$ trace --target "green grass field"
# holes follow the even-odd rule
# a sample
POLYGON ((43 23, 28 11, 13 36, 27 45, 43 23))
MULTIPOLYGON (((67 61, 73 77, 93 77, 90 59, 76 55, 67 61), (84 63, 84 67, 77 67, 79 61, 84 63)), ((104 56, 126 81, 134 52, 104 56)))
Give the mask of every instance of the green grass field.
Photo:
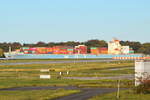
MULTIPOLYGON (((108 87, 116 87, 116 84, 117 80, 106 79, 100 80, 79 80, 67 79, 63 79, 63 77, 77 77, 75 76, 82 77, 100 77, 115 76, 123 74, 132 74, 134 73, 133 69, 129 69, 111 70, 108 69, 112 68, 125 68, 132 67, 134 66, 133 62, 129 61, 121 61, 119 62, 111 62, 107 63, 101 62, 81 63, 77 63, 57 64, 41 64, 21 65, 0 65, 0 88, 18 87, 25 86, 66 86, 70 85, 79 86, 85 86, 108 87), (39 76, 44 74, 51 75, 51 79, 40 79, 39 76), (48 72, 40 72, 41 69, 49 69, 52 71, 48 72), (61 77, 61 79, 59 73, 60 71, 63 73, 61 77), (69 75, 66 74, 67 71, 69 71, 69 75)), ((122 84, 121 85, 122 87, 126 87, 130 86, 133 81, 131 80, 122 80, 122 84)))
MULTIPOLYGON (((63 79, 48 79, 50 80, 46 79, 1 79, 0 81, 1 85, 0 83, 0 88, 4 88, 17 87, 35 86, 70 86, 85 87, 101 87, 112 88, 116 88, 117 86, 117 81, 115 80, 110 80, 106 79, 100 80, 79 80, 63 79)), ((132 87, 133 85, 132 81, 133 82, 134 81, 128 80, 122 80, 121 83, 121 87, 132 87)))
MULTIPOLYGON (((63 64, 65 63, 59 64, 40 64, 20 65, 0 65, 0 88, 20 87, 33 86, 75 86, 83 88, 86 87, 97 87, 116 88, 117 86, 117 80, 111 79, 91 80, 87 80, 67 79, 62 78, 65 77, 103 77, 116 76, 123 75, 134 74, 134 62, 130 61, 118 61, 114 62, 93 62, 73 63, 69 63, 63 64), (40 79, 39 75, 51 75, 51 79, 40 79), (48 69, 51 71, 49 72, 40 72, 41 69, 48 69), (61 76, 60 77, 59 72, 63 72, 61 76), (67 75, 66 71, 69 71, 69 74, 67 75)), ((3 98, 6 100, 9 100, 10 96, 11 98, 15 98, 11 100, 37 100, 37 98, 39 98, 38 100, 46 100, 51 98, 56 97, 67 95, 71 93, 75 93, 80 92, 76 90, 70 91, 72 90, 61 90, 60 93, 56 90, 39 90, 37 91, 1 91, 0 94, 0 99, 3 98), (33 95, 35 96, 33 98, 32 94, 33 95), (28 95, 28 98, 27 96, 23 95, 28 95)), ((130 88, 134 86, 134 80, 132 80, 122 79, 121 82, 120 87, 123 87, 130 88)), ((16 60, 14 61, 7 61, 9 62, 20 62, 20 60, 16 60)), ((38 60, 40 61, 47 61, 45 60, 38 60)), ((29 60, 24 60, 24 62, 25 62, 29 60)), ((37 60, 33 60, 36 61, 38 61, 37 60)))
POLYGON ((34 90, 18 91, 19 90, 15 91, 1 91, 0 94, 0 100, 49 100, 57 98, 62 96, 66 96, 71 94, 78 93, 81 91, 79 90, 69 90, 59 89, 57 90, 34 90))
POLYGON ((134 70, 132 69, 126 69, 110 70, 108 69, 115 68, 126 68, 130 67, 133 68, 133 62, 126 61, 123 61, 119 62, 111 62, 107 63, 101 62, 97 63, 99 62, 93 63, 95 62, 87 63, 76 63, 58 64, 40 64, 22 65, 0 65, 0 69, 1 73, 0 72, 0 77, 3 76, 14 76, 23 75, 21 76, 27 75, 31 77, 31 76, 35 77, 40 75, 41 74, 40 70, 43 69, 47 69, 51 70, 50 73, 53 77, 57 77, 59 74, 59 72, 63 72, 64 73, 63 76, 68 77, 76 76, 79 77, 93 77, 110 76, 115 76, 121 74, 133 74, 134 72, 134 70), (69 75, 66 75, 66 72, 69 71, 69 75))
POLYGON ((131 90, 122 90, 120 93, 119 99, 117 99, 116 95, 117 93, 116 92, 103 95, 96 96, 88 100, 149 100, 150 99, 150 95, 148 94, 137 94, 133 92, 135 91, 131 90))

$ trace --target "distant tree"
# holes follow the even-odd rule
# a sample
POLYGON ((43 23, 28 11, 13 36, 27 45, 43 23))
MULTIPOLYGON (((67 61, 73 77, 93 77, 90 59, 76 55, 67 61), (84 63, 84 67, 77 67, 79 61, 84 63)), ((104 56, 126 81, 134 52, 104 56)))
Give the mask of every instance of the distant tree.
MULTIPOLYGON (((9 43, 3 42, 5 43, 0 43, 0 48, 3 49, 4 52, 8 52, 9 50, 9 46, 11 46, 12 50, 18 49, 23 46, 24 47, 49 47, 62 45, 63 46, 72 46, 72 47, 83 44, 84 46, 85 44, 88 48, 88 53, 90 53, 90 47, 108 47, 107 42, 103 40, 93 39, 94 40, 89 40, 85 42, 77 42, 73 41, 63 42, 52 42, 46 43, 41 41, 34 44, 32 43, 24 43, 22 46, 22 44, 18 42, 9 43)), ((134 53, 139 53, 150 54, 150 43, 146 43, 142 44, 140 42, 134 41, 120 41, 121 45, 125 46, 128 45, 136 52, 134 53)))
POLYGON ((55 43, 55 45, 58 45, 65 46, 65 42, 58 42, 60 43, 55 43))
POLYGON ((41 42, 38 42, 33 46, 38 47, 47 47, 47 44, 45 42, 39 41, 41 42))
POLYGON ((10 45, 11 47, 11 44, 9 43, 3 42, 5 43, 0 43, 0 48, 4 50, 6 52, 8 52, 9 48, 10 45))
POLYGON ((95 39, 96 40, 89 40, 84 43, 87 47, 88 45, 88 53, 90 53, 90 48, 93 47, 107 47, 107 42, 103 40, 99 40, 95 39))
POLYGON ((120 41, 121 45, 126 46, 127 45, 131 47, 137 54, 140 47, 141 49, 142 44, 140 42, 128 41, 120 41))
POLYGON ((102 40, 100 40, 100 47, 108 47, 108 45, 106 41, 102 40))
POLYGON ((55 43, 54 42, 50 42, 46 45, 49 47, 51 47, 55 46, 55 43))
POLYGON ((13 50, 21 48, 23 46, 18 42, 12 42, 14 43, 10 43, 10 45, 12 49, 13 50))
POLYGON ((24 42, 23 47, 34 47, 35 44, 29 44, 25 43, 24 42))
POLYGON ((103 40, 99 40, 95 39, 96 40, 89 40, 86 42, 85 43, 86 46, 93 47, 107 47, 107 42, 103 40))
POLYGON ((48 45, 48 47, 57 46, 69 46, 73 47, 78 45, 82 43, 79 42, 70 41, 66 42, 60 42, 54 43, 56 42, 50 42, 46 45, 48 45))
POLYGON ((139 48, 138 52, 146 54, 150 54, 150 43, 146 43, 142 44, 141 48, 139 48))
POLYGON ((4 55, 3 49, 0 48, 0 58, 5 56, 4 55))
POLYGON ((69 41, 65 43, 67 46, 74 46, 72 47, 82 44, 80 42, 69 41))

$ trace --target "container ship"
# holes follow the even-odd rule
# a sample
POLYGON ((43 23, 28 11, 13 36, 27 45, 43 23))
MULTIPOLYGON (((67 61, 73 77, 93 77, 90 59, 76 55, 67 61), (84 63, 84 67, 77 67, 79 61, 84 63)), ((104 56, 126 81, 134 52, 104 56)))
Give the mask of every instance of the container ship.
POLYGON ((15 59, 82 59, 82 58, 86 59, 87 57, 87 59, 94 58, 111 58, 109 59, 117 57, 122 57, 126 58, 125 57, 129 58, 136 57, 136 58, 138 57, 142 57, 142 55, 140 54, 134 54, 126 55, 122 55, 118 54, 120 55, 105 54, 94 55, 90 54, 71 54, 73 55, 67 54, 69 55, 63 54, 24 54, 20 53, 16 54, 11 54, 5 53, 6 58, 15 59))
POLYGON ((64 59, 62 58, 70 59, 87 58, 109 58, 122 57, 135 58, 144 56, 141 54, 134 54, 134 50, 128 46, 121 46, 120 41, 116 39, 113 40, 108 43, 108 47, 90 47, 90 53, 86 52, 88 51, 88 47, 84 45, 79 45, 74 47, 68 46, 62 46, 44 47, 23 47, 14 51, 11 51, 11 47, 9 51, 10 52, 4 53, 6 58, 17 59, 64 59))

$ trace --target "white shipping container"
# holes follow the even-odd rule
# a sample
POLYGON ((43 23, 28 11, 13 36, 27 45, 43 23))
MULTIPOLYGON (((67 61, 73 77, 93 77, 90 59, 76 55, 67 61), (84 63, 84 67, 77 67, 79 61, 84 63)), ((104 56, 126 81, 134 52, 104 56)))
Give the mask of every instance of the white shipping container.
POLYGON ((40 72, 49 72, 49 69, 41 69, 40 72))
POLYGON ((123 54, 129 54, 130 49, 129 46, 122 46, 121 51, 123 54))

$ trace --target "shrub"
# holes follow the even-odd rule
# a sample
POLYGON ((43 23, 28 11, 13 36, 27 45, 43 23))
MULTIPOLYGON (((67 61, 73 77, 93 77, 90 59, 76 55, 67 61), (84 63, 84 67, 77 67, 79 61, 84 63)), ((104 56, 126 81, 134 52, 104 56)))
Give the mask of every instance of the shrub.
POLYGON ((138 78, 140 83, 140 85, 136 86, 135 89, 136 94, 137 93, 141 93, 145 94, 150 93, 150 76, 146 77, 148 78, 141 79, 143 78, 138 78))

